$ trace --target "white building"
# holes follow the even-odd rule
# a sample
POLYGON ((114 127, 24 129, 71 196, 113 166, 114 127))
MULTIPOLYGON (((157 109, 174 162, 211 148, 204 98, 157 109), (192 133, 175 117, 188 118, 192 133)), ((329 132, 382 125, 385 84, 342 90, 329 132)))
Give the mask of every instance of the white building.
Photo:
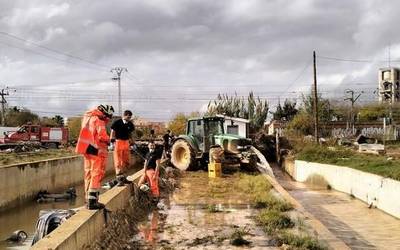
POLYGON ((395 103, 400 101, 400 89, 399 82, 400 78, 399 73, 400 75, 400 70, 397 68, 391 67, 389 68, 381 68, 379 71, 379 102, 395 103))
POLYGON ((224 129, 225 133, 238 135, 243 137, 248 138, 249 136, 249 127, 250 121, 247 119, 233 117, 223 116, 222 115, 219 117, 224 117, 225 121, 224 122, 224 129))

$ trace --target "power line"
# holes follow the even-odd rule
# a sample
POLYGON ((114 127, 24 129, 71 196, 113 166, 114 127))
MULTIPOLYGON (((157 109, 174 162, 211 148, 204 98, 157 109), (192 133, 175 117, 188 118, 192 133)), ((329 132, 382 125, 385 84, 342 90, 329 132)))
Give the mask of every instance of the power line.
POLYGON ((24 83, 20 83, 22 82, 12 84, 19 86, 20 89, 20 87, 27 88, 25 87, 30 86, 34 85, 35 87, 30 89, 41 89, 36 86, 49 86, 51 87, 55 85, 72 85, 84 83, 99 82, 104 81, 108 81, 111 79, 107 78, 104 78, 100 79, 89 79, 72 81, 58 82, 40 82, 24 83))
POLYGON ((304 73, 311 64, 311 61, 309 61, 301 71, 288 86, 282 93, 282 95, 286 93, 297 81, 304 73))
MULTIPOLYGON (((347 62, 364 63, 369 63, 374 62, 385 63, 389 61, 387 60, 380 60, 362 59, 358 59, 340 58, 335 57, 321 56, 317 56, 317 58, 325 60, 340 61, 347 62)), ((400 62, 400 60, 389 60, 392 62, 400 62)))
POLYGON ((90 64, 106 69, 109 69, 110 67, 106 65, 100 64, 96 62, 91 61, 78 56, 77 56, 67 53, 51 48, 38 44, 34 42, 17 36, 3 31, 0 31, 0 34, 6 36, 10 37, 14 39, 28 43, 40 48, 44 49, 51 52, 58 54, 75 59, 90 64))
POLYGON ((14 48, 15 48, 39 55, 40 55, 44 57, 59 61, 65 63, 73 64, 76 65, 90 69, 100 71, 104 71, 97 68, 94 68, 87 65, 83 65, 79 63, 73 61, 69 61, 61 59, 39 52, 27 48, 23 48, 15 45, 12 45, 3 41, 0 41, 1 44, 14 48))

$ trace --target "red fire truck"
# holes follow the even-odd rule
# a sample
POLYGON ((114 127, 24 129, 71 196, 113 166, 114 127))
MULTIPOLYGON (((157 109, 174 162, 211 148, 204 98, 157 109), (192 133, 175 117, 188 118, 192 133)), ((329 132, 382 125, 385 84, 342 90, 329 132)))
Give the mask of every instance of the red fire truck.
POLYGON ((3 144, 11 144, 23 142, 28 142, 39 143, 50 148, 58 148, 59 145, 67 144, 68 140, 68 129, 64 127, 45 127, 38 125, 27 124, 18 128, 18 130, 14 132, 4 132, 4 139, 3 144))

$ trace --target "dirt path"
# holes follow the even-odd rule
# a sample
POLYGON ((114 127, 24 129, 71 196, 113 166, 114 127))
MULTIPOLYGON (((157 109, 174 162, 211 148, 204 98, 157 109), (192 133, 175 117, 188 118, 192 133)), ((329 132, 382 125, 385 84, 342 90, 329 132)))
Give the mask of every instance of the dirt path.
POLYGON ((280 249, 275 247, 270 247, 273 243, 269 237, 256 225, 252 218, 256 213, 250 206, 248 194, 238 191, 233 188, 232 184, 238 181, 237 175, 227 177, 219 179, 209 179, 206 172, 187 172, 182 180, 181 188, 177 191, 168 199, 164 200, 164 209, 155 210, 149 215, 149 220, 139 226, 140 232, 139 237, 146 242, 149 249, 245 249, 249 248, 254 249, 280 249), (231 241, 237 234, 241 234, 245 240, 249 241, 250 245, 238 246, 232 246, 231 241))
POLYGON ((332 190, 320 189, 316 189, 305 184, 293 181, 287 174, 283 173, 277 165, 273 165, 275 175, 280 184, 297 200, 303 205, 306 210, 312 214, 319 220, 336 236, 342 240, 352 249, 400 249, 400 220, 388 215, 377 209, 369 209, 366 204, 343 193, 332 190))

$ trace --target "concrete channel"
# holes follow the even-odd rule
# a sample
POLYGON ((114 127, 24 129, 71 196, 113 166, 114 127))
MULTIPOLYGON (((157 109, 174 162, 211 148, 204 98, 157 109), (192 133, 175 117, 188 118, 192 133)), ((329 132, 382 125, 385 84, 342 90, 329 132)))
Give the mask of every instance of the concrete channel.
POLYGON ((276 163, 273 168, 277 180, 288 192, 294 198, 311 214, 316 218, 333 234, 339 239, 343 241, 350 249, 400 249, 400 220, 376 208, 372 208, 366 203, 348 194, 331 189, 327 189, 326 183, 322 186, 315 183, 299 182, 292 179, 290 175, 283 171, 276 163))
MULTIPOLYGON (((199 235, 206 235, 211 231, 215 232, 219 230, 225 231, 227 226, 234 222, 238 224, 252 225, 253 234, 256 236, 253 241, 256 246, 265 249, 275 249, 274 247, 270 247, 267 242, 271 239, 266 235, 248 219, 254 214, 248 203, 241 203, 235 204, 242 199, 238 197, 220 200, 219 202, 224 208, 230 210, 229 214, 221 213, 214 214, 210 217, 207 212, 204 212, 204 206, 208 204, 207 200, 209 195, 203 194, 202 198, 197 196, 205 190, 197 190, 195 189, 210 185, 206 174, 194 173, 194 176, 202 176, 202 178, 197 177, 188 181, 186 185, 193 185, 189 188, 186 188, 186 192, 179 191, 174 197, 173 201, 169 202, 168 217, 166 225, 170 230, 174 231, 173 227, 182 227, 182 234, 176 239, 177 235, 171 236, 167 232, 159 233, 157 237, 164 238, 164 241, 171 242, 180 245, 182 241, 198 240, 189 238, 200 234, 194 234, 189 233, 194 231, 203 232, 199 235), (197 197, 193 197, 192 193, 196 193, 197 197)), ((102 232, 107 222, 102 211, 91 211, 85 209, 81 210, 53 232, 37 243, 32 249, 80 249, 95 241, 102 232)), ((317 235, 335 249, 348 249, 342 241, 337 238, 316 219, 310 214, 304 213, 303 207, 299 204, 275 181, 273 177, 267 179, 283 197, 290 202, 305 216, 317 235)), ((129 185, 124 187, 116 187, 101 195, 100 200, 105 203, 108 209, 112 211, 123 209, 127 206, 132 189, 129 185)), ((154 219, 163 215, 158 212, 153 213, 149 221, 150 225, 143 224, 143 227, 153 228, 154 219)), ((265 159, 261 157, 263 164, 264 171, 273 176, 272 170, 269 166, 265 159)), ((138 172, 131 176, 131 179, 138 179, 142 173, 138 172)), ((149 244, 158 244, 154 240, 149 244)))
MULTIPOLYGON (((324 187, 304 183, 296 182, 277 165, 273 163, 272 168, 274 176, 266 175, 268 180, 278 192, 306 217, 308 222, 320 238, 324 240, 334 249, 399 249, 400 243, 400 220, 393 217, 377 209, 370 209, 367 204, 347 194, 332 190, 328 190, 324 187)), ((62 225, 35 245, 32 249, 80 249, 96 239, 101 233, 106 223, 103 211, 91 211, 82 209, 62 225)), ((30 233, 35 228, 32 219, 34 213, 36 217, 39 210, 45 208, 60 208, 79 207, 84 201, 78 198, 74 204, 60 203, 41 205, 26 202, 25 207, 17 207, 10 213, 0 220, 1 225, 12 225, 17 229, 29 224, 31 228, 26 230, 30 233)), ((111 211, 122 209, 127 206, 132 187, 126 186, 124 187, 116 187, 101 195, 100 201, 106 204, 111 211)), ((174 221, 166 222, 172 225, 182 217, 182 212, 187 212, 188 220, 197 219, 196 225, 201 224, 205 215, 202 211, 203 206, 193 211, 193 206, 185 207, 193 200, 184 200, 183 205, 179 203, 171 203, 172 208, 170 218, 174 221)), ((138 179, 143 172, 139 171, 132 175, 130 179, 138 179)), ((238 210, 243 209, 239 206, 229 205, 228 209, 238 210)), ((12 249, 25 249, 30 246, 24 245, 12 249)), ((262 244, 264 236, 260 233, 260 244, 262 244)), ((167 237, 168 233, 163 232, 160 237, 167 237)), ((223 220, 233 221, 227 216, 223 220)), ((0 242, 0 248, 7 246, 0 242)), ((147 223, 154 223, 152 219, 147 223)), ((152 227, 150 224, 143 227, 152 227)), ((80 187, 78 195, 82 192, 80 187)), ((248 209, 242 211, 252 212, 248 209)), ((0 233, 5 234, 4 229, 0 233)))
MULTIPOLYGON (((35 229, 35 226, 40 210, 57 209, 68 209, 80 207, 84 204, 83 194, 84 190, 83 183, 83 161, 81 156, 73 156, 41 161, 4 166, 0 167, 0 171, 3 179, 4 174, 13 172, 15 174, 8 177, 8 181, 1 183, 1 204, 3 205, 0 210, 0 249, 29 249, 35 229), (39 190, 46 190, 50 192, 62 192, 71 187, 75 187, 77 194, 77 198, 72 201, 50 202, 38 203, 33 199, 39 190), (15 230, 24 230, 28 235, 28 239, 22 244, 15 244, 5 241, 15 230), (13 182, 12 187, 6 187, 9 182, 13 182), (15 188, 19 183, 21 187, 15 188), (39 177, 44 179, 39 181, 39 177), (31 183, 39 182, 35 184, 31 183)), ((114 177, 114 172, 112 154, 110 154, 104 182, 114 177)), ((143 166, 134 163, 138 160, 134 158, 131 171, 137 171, 143 166)))

